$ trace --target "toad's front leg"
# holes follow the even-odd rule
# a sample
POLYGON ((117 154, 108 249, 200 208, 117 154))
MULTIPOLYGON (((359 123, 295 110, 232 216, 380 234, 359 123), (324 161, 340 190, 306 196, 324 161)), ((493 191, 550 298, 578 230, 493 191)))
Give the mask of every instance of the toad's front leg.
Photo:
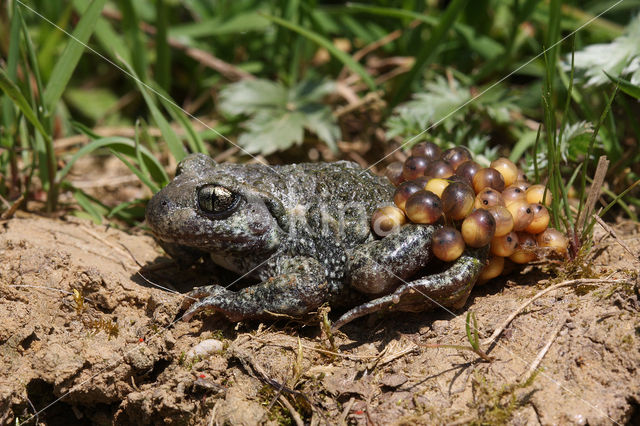
POLYGON ((437 306, 454 307, 461 307, 465 302, 484 266, 487 258, 487 248, 467 251, 444 272, 413 280, 407 280, 431 260, 431 239, 435 228, 431 226, 417 225, 407 225, 397 233, 380 240, 369 243, 370 247, 365 246, 351 257, 350 272, 353 279, 352 286, 361 291, 370 293, 379 297, 350 310, 339 318, 332 328, 335 330, 357 318, 383 309, 410 312, 417 312, 430 309, 437 306), (398 254, 403 252, 403 258, 398 254))
POLYGON ((322 304, 327 299, 328 287, 325 275, 325 268, 314 259, 305 257, 294 257, 284 261, 278 270, 279 274, 264 281, 235 292, 218 285, 197 288, 190 292, 182 307, 187 310, 183 316, 183 320, 189 320, 198 312, 205 310, 211 310, 220 312, 231 321, 272 317, 278 315, 300 316, 313 310, 322 304))

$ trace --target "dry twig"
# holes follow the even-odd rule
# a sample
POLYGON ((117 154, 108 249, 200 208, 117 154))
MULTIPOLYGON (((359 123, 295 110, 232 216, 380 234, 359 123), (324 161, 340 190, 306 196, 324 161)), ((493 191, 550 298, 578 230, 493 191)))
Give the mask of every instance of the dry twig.
POLYGON ((559 333, 566 323, 567 319, 566 313, 562 319, 558 324, 558 325, 551 335, 549 339, 545 345, 538 354, 530 366, 528 370, 527 374, 521 383, 525 383, 530 380, 533 374, 534 374, 540 363, 546 354, 559 333))
POLYGON ((587 198, 586 202, 581 213, 577 219, 575 228, 581 235, 584 231, 587 217, 591 215, 594 208, 595 204, 600 196, 605 177, 609 166, 609 161, 606 156, 601 156, 598 161, 597 167, 594 176, 587 198))
POLYGON ((11 218, 19 208, 25 200, 24 194, 22 194, 18 199, 13 202, 7 210, 0 215, 0 219, 5 220, 11 218))
POLYGON ((611 235, 611 237, 631 255, 634 260, 638 261, 638 255, 633 253, 631 249, 617 234, 617 233, 596 214, 593 214, 593 217, 598 224, 607 232, 611 235))
POLYGON ((286 407, 297 426, 304 426, 304 423, 298 412, 295 409, 290 403, 284 395, 279 395, 279 401, 286 407))
POLYGON ((345 406, 345 407, 340 417, 338 424, 342 426, 342 425, 346 425, 346 420, 349 413, 355 401, 355 397, 351 397, 350 399, 345 406))
POLYGON ((490 337, 482 341, 482 345, 489 345, 493 343, 516 316, 526 308, 529 304, 550 292, 559 288, 568 286, 590 284, 613 283, 623 283, 628 281, 626 280, 589 279, 585 278, 581 279, 568 280, 551 286, 543 290, 527 301, 520 306, 508 316, 505 320, 493 333, 490 337))

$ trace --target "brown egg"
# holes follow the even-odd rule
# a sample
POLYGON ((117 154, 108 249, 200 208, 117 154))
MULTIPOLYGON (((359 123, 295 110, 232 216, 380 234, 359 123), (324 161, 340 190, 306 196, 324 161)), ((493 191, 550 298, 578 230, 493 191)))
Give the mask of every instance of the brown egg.
POLYGON ((423 189, 425 189, 425 187, 429 180, 433 179, 431 178, 426 176, 422 176, 412 180, 410 181, 420 186, 423 189))
POLYGON ((514 201, 526 201, 526 192, 522 190, 519 186, 513 185, 508 187, 502 192, 502 196, 506 205, 514 201))
POLYGON ((494 278, 498 276, 503 272, 505 261, 504 257, 493 255, 495 256, 491 256, 487 264, 483 269, 480 274, 478 280, 478 285, 481 285, 494 278))
POLYGON ((385 237, 385 236, 398 231, 401 226, 406 223, 406 218, 403 211, 395 206, 385 206, 375 210, 372 215, 371 224, 373 230, 375 234, 381 237, 385 237))
POLYGON ((519 170, 517 166, 511 161, 508 158, 502 157, 498 159, 491 162, 490 167, 498 171, 502 176, 504 180, 505 186, 509 186, 514 183, 517 179, 519 170))
POLYGON ((498 256, 509 257, 515 252, 518 245, 518 237, 516 233, 512 231, 503 236, 499 236, 494 237, 491 241, 491 253, 498 256))
POLYGON ((551 206, 552 194, 548 189, 545 193, 545 185, 535 184, 537 185, 531 185, 526 191, 526 201, 532 204, 537 203, 543 204, 547 206, 551 206), (544 202, 542 201, 544 196, 544 202))
POLYGON ((452 220, 462 220, 470 214, 474 208, 475 194, 472 188, 467 184, 460 182, 453 182, 448 185, 441 194, 441 198, 443 206, 443 211, 446 217, 452 220))
POLYGON ((421 190, 410 196, 405 205, 405 211, 409 219, 414 223, 429 224, 434 223, 440 219, 442 215, 442 204, 440 198, 431 191, 421 190))
POLYGON ((415 145, 411 150, 411 156, 419 156, 427 158, 427 160, 432 161, 437 160, 441 158, 441 149, 437 145, 432 142, 421 142, 415 145))
POLYGON ((425 185, 424 189, 432 192, 440 198, 445 188, 449 185, 449 181, 447 179, 437 178, 431 178, 425 185))
MULTIPOLYGON (((510 186, 515 186, 519 188, 526 193, 527 189, 532 185, 529 182, 520 180, 518 180, 513 184, 510 186)), ((525 197, 526 199, 526 194, 525 197)))
MULTIPOLYGON (((447 178, 446 178, 450 183, 457 182, 465 184, 471 188, 473 189, 472 184, 465 178, 455 174, 453 174, 453 175, 447 178)), ((474 198, 475 196, 475 191, 474 193, 474 198)))
POLYGON ((430 162, 425 171, 425 176, 430 176, 436 178, 447 178, 453 175, 453 169, 450 164, 442 160, 436 160, 431 162, 430 162))
POLYGON ((436 230, 433 236, 432 247, 433 253, 438 259, 449 262, 457 259, 463 253, 465 246, 462 236, 458 230, 451 227, 446 226, 436 230))
POLYGON ((492 168, 481 168, 475 175, 473 179, 474 190, 478 193, 483 189, 487 187, 493 188, 499 192, 503 191, 505 187, 505 183, 503 178, 501 174, 496 170, 492 168))
POLYGON ((541 204, 535 203, 537 204, 530 204, 533 211, 533 220, 524 230, 532 234, 538 234, 544 231, 548 227, 550 220, 550 215, 546 207, 541 204))
POLYGON ((517 176, 516 181, 519 181, 528 183, 529 180, 525 174, 523 170, 519 169, 518 172, 517 176))
POLYGON ((428 160, 424 157, 411 156, 405 160, 403 166, 403 170, 402 175, 405 181, 412 180, 417 178, 423 176, 428 164, 428 160))
POLYGON ((451 148, 444 151, 442 155, 442 159, 447 162, 456 170, 458 166, 464 162, 471 160, 472 156, 470 152, 467 148, 460 146, 451 148))
POLYGON ((559 231, 553 228, 547 228, 546 230, 536 236, 537 243, 541 247, 550 249, 557 254, 562 256, 566 256, 568 251, 568 245, 569 241, 566 235, 559 231))
POLYGON ((423 189, 423 187, 413 182, 402 182, 396 189, 394 196, 394 201, 397 207, 405 211, 405 204, 409 197, 413 194, 423 189))
POLYGON ((513 230, 514 221, 511 213, 505 206, 495 205, 497 206, 492 206, 487 209, 493 216, 496 222, 496 230, 494 236, 503 236, 507 234, 513 230))
POLYGON ((386 168, 385 173, 386 176, 394 186, 398 186, 398 185, 405 180, 402 176, 403 168, 403 163, 399 161, 390 163, 386 168))
POLYGON ((498 205, 505 206, 505 203, 500 192, 492 188, 484 188, 476 195, 475 200, 475 208, 487 208, 498 205))
POLYGON ((533 220, 533 210, 530 204, 524 201, 514 201, 506 206, 512 215, 514 221, 514 225, 513 229, 516 231, 521 231, 525 229, 533 220))
POLYGON ((469 160, 462 163, 457 167, 455 171, 455 175, 461 176, 463 178, 469 181, 469 185, 473 185, 473 179, 478 170, 482 168, 479 164, 471 160, 469 160))
POLYGON ((486 209, 477 209, 464 219, 461 228, 461 232, 464 240, 467 245, 474 248, 482 247, 489 244, 495 233, 495 229, 496 225, 493 216, 486 209))
POLYGON ((513 254, 508 258, 515 263, 522 264, 529 263, 537 258, 536 249, 536 241, 532 235, 524 232, 517 232, 518 240, 518 245, 516 249, 513 254))

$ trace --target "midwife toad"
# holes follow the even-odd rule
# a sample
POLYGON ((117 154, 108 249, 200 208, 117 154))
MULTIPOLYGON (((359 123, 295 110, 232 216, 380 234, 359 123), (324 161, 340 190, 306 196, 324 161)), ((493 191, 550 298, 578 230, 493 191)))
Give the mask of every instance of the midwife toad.
POLYGON ((236 292, 214 285, 194 289, 185 303, 187 321, 198 311, 210 309, 221 313, 232 321, 281 315, 301 316, 316 309, 325 302, 352 308, 335 323, 335 329, 356 318, 382 309, 413 312, 425 310, 438 304, 457 307, 463 305, 484 264, 486 251, 466 252, 444 272, 420 277, 420 273, 432 261, 431 242, 434 226, 407 224, 397 232, 379 239, 370 230, 370 217, 376 207, 392 204, 394 188, 386 179, 374 175, 349 162, 302 164, 282 166, 219 164, 203 154, 192 154, 179 163, 175 179, 151 199, 146 212, 147 223, 167 253, 178 259, 193 261, 205 255, 218 265, 242 275, 246 274, 256 279, 257 283, 236 292))

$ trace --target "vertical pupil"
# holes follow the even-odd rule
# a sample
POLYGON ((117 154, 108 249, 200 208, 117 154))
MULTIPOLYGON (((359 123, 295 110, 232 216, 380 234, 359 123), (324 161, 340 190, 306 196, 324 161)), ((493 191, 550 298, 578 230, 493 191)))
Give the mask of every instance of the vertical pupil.
POLYGON ((220 187, 215 187, 213 193, 213 206, 215 211, 219 211, 228 209, 230 207, 232 199, 232 195, 227 189, 220 187))
POLYGON ((220 213, 228 210, 233 206, 235 199, 235 195, 227 189, 223 187, 210 185, 202 188, 198 191, 198 202, 202 210, 212 213, 220 213))

